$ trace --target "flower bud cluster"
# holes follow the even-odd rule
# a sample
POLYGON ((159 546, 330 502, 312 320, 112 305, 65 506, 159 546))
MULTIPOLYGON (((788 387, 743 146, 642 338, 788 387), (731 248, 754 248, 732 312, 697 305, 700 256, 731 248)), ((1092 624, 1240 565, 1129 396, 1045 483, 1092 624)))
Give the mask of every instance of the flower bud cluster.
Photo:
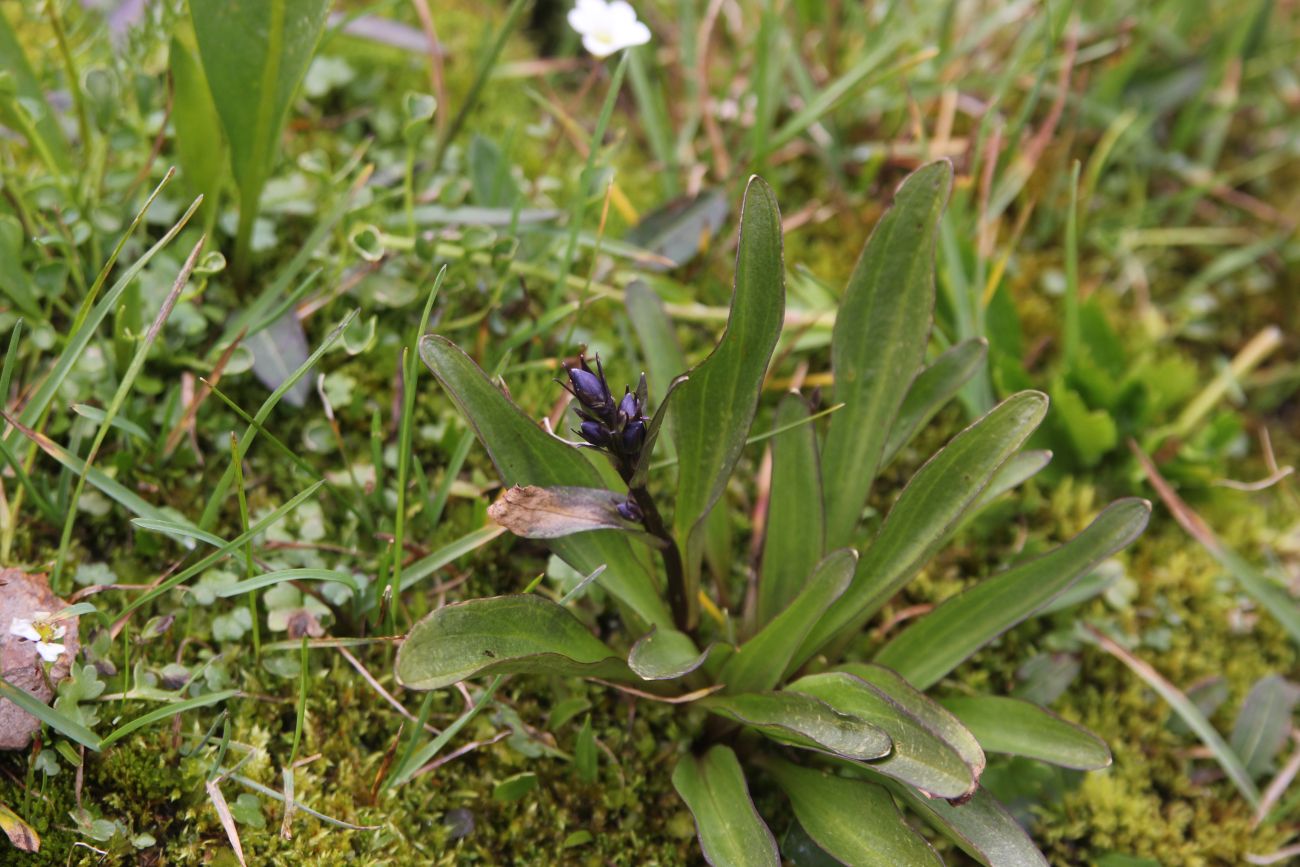
POLYGON ((613 455, 621 468, 633 468, 645 442, 647 418, 644 413, 647 389, 644 373, 636 390, 625 388, 625 394, 619 399, 615 398, 609 387, 598 357, 594 372, 584 355, 579 355, 579 365, 567 369, 568 383, 561 383, 573 396, 579 405, 577 413, 581 421, 577 434, 588 443, 613 455))

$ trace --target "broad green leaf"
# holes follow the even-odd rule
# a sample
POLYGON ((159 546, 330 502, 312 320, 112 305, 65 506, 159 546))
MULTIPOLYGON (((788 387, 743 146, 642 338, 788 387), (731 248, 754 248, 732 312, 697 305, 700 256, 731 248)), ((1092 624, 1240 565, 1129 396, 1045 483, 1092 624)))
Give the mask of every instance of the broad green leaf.
POLYGON ((810 424, 798 424, 809 417, 808 404, 796 392, 785 395, 778 408, 774 422, 774 428, 798 425, 772 438, 772 474, 757 599, 757 619, 759 624, 767 624, 798 595, 803 584, 823 555, 825 540, 825 518, 822 501, 823 495, 815 428, 810 424))
POLYGON ((782 328, 784 312, 784 282, 780 215, 773 191, 761 178, 751 178, 743 202, 733 298, 726 331, 711 354, 688 373, 690 379, 677 388, 671 425, 679 461, 674 527, 691 583, 687 590, 691 606, 695 605, 694 581, 702 551, 701 524, 723 491, 744 446, 755 413, 767 367, 782 328))
POLYGON ((179 34, 171 39, 169 62, 173 89, 172 118, 175 135, 175 149, 183 180, 194 194, 203 194, 208 211, 217 207, 221 183, 227 172, 227 152, 220 119, 205 74, 191 43, 184 42, 179 34))
POLYGON ((764 692, 712 697, 700 700, 697 704, 712 712, 748 726, 781 743, 815 751, 852 761, 877 760, 891 752, 891 737, 880 727, 815 697, 791 692, 764 692))
POLYGON ((787 686, 785 690, 821 700, 839 712, 865 721, 887 732, 893 743, 893 749, 888 755, 869 764, 873 770, 906 783, 934 796, 944 798, 960 798, 969 794, 977 784, 973 770, 956 750, 882 690, 859 678, 843 672, 827 672, 803 677, 787 686))
POLYGON ((189 6, 202 66, 230 148, 231 168, 240 193, 240 224, 251 226, 266 181, 281 150, 280 137, 292 99, 305 74, 325 23, 331 0, 260 0, 256 2, 232 2, 228 0, 190 0, 189 6))
POLYGON ((893 784, 888 787, 938 831, 953 840, 960 848, 977 861, 989 867, 1048 867, 1048 862, 1023 829, 1003 806, 984 789, 978 789, 968 802, 955 806, 943 800, 927 798, 909 787, 893 784))
POLYGON ((672 263, 657 262, 649 267, 653 270, 666 270, 684 265, 706 248, 729 214, 727 196, 721 189, 708 189, 694 196, 674 199, 650 212, 627 233, 626 241, 664 257, 672 263))
POLYGON ((643 680, 669 680, 681 677, 697 669, 709 655, 712 645, 700 652, 691 637, 675 629, 655 627, 634 644, 628 658, 628 666, 643 680))
POLYGON ((1292 727, 1292 716, 1300 696, 1300 687, 1278 675, 1270 675, 1257 681, 1248 694, 1239 713, 1230 738, 1230 746, 1240 757, 1247 770, 1252 776, 1259 777, 1272 771, 1275 757, 1286 743, 1292 727))
POLYGON ((1030 617, 1102 561, 1132 542, 1145 528, 1151 511, 1149 502, 1131 497, 1111 504, 1091 524, 1070 541, 1040 557, 1014 567, 975 586, 943 604, 902 631, 878 652, 874 661, 896 671, 919 689, 927 689, 1003 632, 1030 617))
POLYGON ((398 651, 395 671, 398 682, 408 689, 430 690, 448 686, 480 674, 530 673, 580 676, 627 677, 623 660, 596 638, 565 608, 536 595, 512 595, 476 599, 439 608, 414 625, 398 651))
MULTIPOLYGON (((420 351, 423 360, 467 418, 507 485, 570 486, 604 488, 605 479, 580 451, 548 433, 530 419, 488 379, 487 375, 466 354, 445 338, 430 335, 421 340, 420 351)), ((600 530, 548 542, 558 555, 584 575, 590 573, 603 564, 607 566, 600 579, 600 584, 650 625, 671 627, 672 617, 652 578, 635 554, 628 539, 614 531, 600 530)))
POLYGON ((835 482, 826 486, 827 546, 832 548, 850 544, 898 411, 923 362, 932 321, 935 293, 933 273, 938 222, 951 187, 952 167, 947 161, 928 164, 907 177, 897 191, 893 205, 876 225, 850 278, 837 315, 832 337, 833 401, 846 406, 832 418, 822 456, 824 478, 835 482))
POLYGON ((984 749, 991 752, 1022 756, 1077 770, 1098 770, 1111 765, 1111 754, 1105 742, 1082 727, 1067 721, 1037 705, 1020 699, 997 696, 956 696, 943 699, 943 705, 955 714, 975 735, 984 749))
POLYGON ((702 757, 687 755, 680 759, 672 775, 673 785, 693 815, 703 855, 711 867, 781 867, 776 840, 753 806, 740 764, 732 750, 724 745, 715 745, 702 757))
POLYGON ((842 663, 836 669, 864 680, 906 710, 906 712, 953 748, 971 770, 974 777, 978 780, 986 765, 985 753, 975 735, 955 716, 940 704, 929 697, 892 670, 876 664, 842 663))
POLYGON ((785 668, 807 634, 847 587, 852 578, 858 557, 851 549, 842 549, 829 554, 802 579, 803 589, 791 603, 729 658, 718 676, 718 682, 725 684, 729 693, 762 691, 776 688, 785 668))
POLYGON ((1001 466, 971 509, 972 513, 976 513, 992 503, 997 498, 1027 481, 1048 465, 1052 458, 1052 452, 1045 450, 1029 450, 1019 452, 1001 466))
POLYGON ((0 12, 0 72, 6 75, 13 96, 0 93, 0 124, 23 133, 36 153, 44 160, 51 170, 67 171, 71 166, 69 150, 57 118, 45 98, 44 90, 35 75, 19 40, 6 15, 0 12))
POLYGON ((918 375, 909 388, 890 429, 880 464, 882 468, 888 466, 901 449, 909 443, 943 406, 950 401, 985 362, 989 345, 984 338, 975 338, 955 345, 941 355, 918 375))
MULTIPOLYGON (((1027 391, 1011 396, 960 433, 918 471, 900 495, 876 537, 860 559, 853 582, 840 601, 805 642, 794 662, 799 666, 834 637, 855 635, 873 614, 925 565, 991 480, 998 468, 1015 453, 1043 419, 1048 401, 1042 393, 1027 391)), ((828 469, 826 478, 837 478, 828 469)))
POLYGON ((800 824, 821 849, 850 867, 910 867, 914 865, 942 865, 942 861, 922 836, 908 826, 890 794, 881 787, 863 780, 852 780, 827 772, 800 767, 778 759, 763 763, 788 796, 800 824))

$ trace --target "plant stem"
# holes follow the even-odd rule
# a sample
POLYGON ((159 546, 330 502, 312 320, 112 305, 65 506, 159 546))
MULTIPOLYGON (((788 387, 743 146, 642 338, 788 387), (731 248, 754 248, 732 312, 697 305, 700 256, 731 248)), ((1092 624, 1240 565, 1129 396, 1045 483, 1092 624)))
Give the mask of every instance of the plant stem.
POLYGON ((629 493, 642 512, 646 531, 664 542, 661 552, 667 578, 669 601, 676 627, 683 632, 688 631, 689 606, 683 564, 678 546, 666 526, 647 487, 642 486, 629 489, 629 493))

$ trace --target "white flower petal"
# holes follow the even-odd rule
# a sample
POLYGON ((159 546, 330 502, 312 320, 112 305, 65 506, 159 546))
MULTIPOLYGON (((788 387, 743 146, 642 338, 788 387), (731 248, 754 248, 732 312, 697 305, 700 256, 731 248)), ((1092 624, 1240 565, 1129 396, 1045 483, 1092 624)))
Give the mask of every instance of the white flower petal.
POLYGON ((55 639, 61 639, 67 634, 67 627, 64 625, 58 625, 54 627, 52 637, 55 639))
POLYGON ((626 34, 625 43, 627 47, 637 46, 647 44, 651 38, 651 32, 647 25, 637 20, 626 34))
POLYGON ((638 21, 636 13, 632 6, 624 0, 615 0, 607 6, 610 23, 620 28, 624 28, 638 21))
POLYGON ((567 20, 570 27, 579 34, 584 36, 591 32, 599 26, 599 18, 589 9, 580 6, 572 9, 567 13, 567 20))
POLYGON ((596 58, 605 58, 618 50, 618 46, 607 39, 607 35, 603 33, 588 33, 583 35, 583 47, 596 58))
POLYGON ((47 662, 55 662, 65 651, 65 645, 58 643, 37 642, 37 653, 47 662))
POLYGON ((33 628, 31 620, 16 618, 11 622, 10 633, 32 641, 39 641, 41 637, 39 633, 33 628))

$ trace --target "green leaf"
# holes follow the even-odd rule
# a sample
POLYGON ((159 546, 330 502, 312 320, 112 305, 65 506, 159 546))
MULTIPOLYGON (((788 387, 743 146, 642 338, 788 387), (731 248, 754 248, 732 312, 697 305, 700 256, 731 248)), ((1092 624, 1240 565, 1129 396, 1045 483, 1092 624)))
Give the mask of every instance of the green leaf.
POLYGON ((865 721, 887 732, 893 743, 893 749, 887 756, 870 763, 873 770, 911 785, 933 796, 952 799, 967 796, 977 785, 973 770, 956 750, 882 690, 858 677, 842 672, 827 672, 803 677, 787 686, 786 690, 820 699, 837 711, 865 721))
POLYGON ((1105 454, 1114 449, 1118 442, 1119 436, 1115 421, 1105 409, 1090 409, 1078 392, 1071 388, 1061 379, 1052 385, 1051 394, 1055 411, 1054 422, 1062 431, 1082 466, 1087 467, 1095 466, 1105 454))
POLYGON ((960 719, 977 737, 983 749, 992 752, 1016 755, 1079 770, 1098 770, 1111 765, 1111 754, 1105 742, 1082 727, 1070 722, 1031 702, 1001 696, 959 696, 943 699, 942 703, 960 719))
POLYGON ((901 632, 879 651, 873 661, 893 669, 919 689, 927 689, 1003 632, 1033 615, 1095 566, 1133 541, 1145 528, 1151 511, 1149 502, 1131 497, 1111 504, 1091 524, 1070 541, 1040 557, 1014 567, 975 586, 943 604, 901 632))
POLYGON ((850 543, 882 458, 884 447, 902 403, 923 362, 932 320, 935 293, 933 273, 938 223, 951 187, 952 166, 946 161, 928 164, 910 175, 898 189, 893 204, 874 229, 851 276, 837 314, 832 338, 833 402, 846 404, 831 420, 822 456, 824 477, 836 481, 826 488, 827 545, 833 549, 850 543))
POLYGON ((671 399, 681 385, 687 381, 688 377, 683 375, 671 381, 658 407, 646 427, 645 436, 640 455, 631 477, 628 481, 629 488, 636 488, 645 486, 652 465, 654 448, 658 441, 671 399))
MULTIPOLYGON (((801 648, 794 664, 801 664, 833 637, 852 635, 934 555, 950 531, 963 517, 1001 465, 1016 452, 1042 420, 1047 408, 1047 397, 1028 390, 1009 397, 955 437, 914 475, 887 516, 878 534, 859 562, 852 585, 801 648)), ((838 478, 828 470, 826 478, 838 478)))
POLYGON ((263 188, 281 150, 280 137, 292 99, 305 74, 325 23, 331 0, 260 0, 256 2, 230 2, 226 0, 190 0, 189 4, 201 61, 215 106, 230 147, 231 166, 240 195, 240 229, 236 257, 247 242, 263 188))
POLYGON ((625 291, 625 304, 630 322, 637 336, 649 374, 648 385, 652 400, 660 403, 671 382, 686 370, 687 364, 673 329, 673 325, 656 293, 643 280, 634 280, 625 291))
POLYGON ((655 627, 634 644, 628 658, 628 666, 643 680, 668 680, 680 678, 700 667, 709 655, 712 645, 700 653, 690 636, 675 629, 655 627))
POLYGON ((1270 675, 1256 682, 1246 697, 1231 734, 1230 744, 1252 776, 1259 777, 1272 771, 1275 757, 1286 743, 1292 726, 1292 716, 1300 696, 1300 687, 1278 675, 1270 675))
POLYGON ((782 399, 775 416, 774 429, 797 425, 772 438, 772 473, 757 599, 757 622, 765 625, 797 596, 805 580, 821 559, 825 549, 825 516, 822 500, 823 495, 815 428, 805 423, 809 416, 809 407, 800 395, 791 392, 782 399))
POLYGON ((738 649, 727 661, 718 675, 718 681, 726 685, 728 693, 753 692, 773 689, 779 683, 782 673, 808 633, 836 600, 840 598, 852 579, 858 556, 850 549, 842 549, 831 553, 811 570, 811 575, 800 579, 804 586, 799 595, 758 633, 738 649))
POLYGON ((232 689, 211 693, 207 693, 162 706, 132 719, 119 726, 101 741, 101 747, 107 747, 135 731, 163 720, 169 720, 179 714, 193 709, 223 702, 240 695, 239 690, 232 689))
POLYGON ((173 88, 172 120, 175 131, 175 151, 184 181, 194 194, 202 194, 207 202, 206 211, 218 207, 218 195, 227 171, 227 153, 219 116, 203 68, 190 45, 178 35, 171 39, 169 62, 173 88))
POLYGON ((910 807, 977 861, 990 867, 1048 867, 1047 861, 1024 830, 1003 806, 984 789, 978 789, 968 802, 955 806, 943 800, 927 798, 908 787, 894 784, 888 787, 904 799, 910 807))
MULTIPOLYGON (((744 446, 756 409, 767 366, 782 328, 784 312, 784 281, 780 214, 773 191, 761 178, 750 179, 743 202, 734 291, 727 329, 711 355, 689 372, 689 380, 678 387, 673 410, 672 429, 679 461, 674 527, 690 576, 696 576, 702 550, 701 527, 709 511, 720 496, 744 446)), ((688 599, 695 608, 694 586, 688 586, 688 599)))
MULTIPOLYGON (((552 436, 526 416, 463 351, 443 337, 430 335, 420 342, 421 357, 469 421, 507 485, 570 486, 603 488, 606 480, 579 450, 552 436)), ((600 579, 600 584, 650 625, 672 626, 672 617, 652 578, 631 547, 629 540, 615 531, 601 530, 548 542, 555 552, 578 571, 587 575, 603 564, 608 565, 600 579)))
POLYGON ((971 510, 972 514, 980 511, 1002 495, 1015 488, 1034 476, 1049 464, 1053 455, 1049 450, 1026 450, 1016 454, 1000 467, 971 510))
POLYGON ((779 867, 780 860, 775 839, 753 806, 740 764, 731 748, 717 744, 701 757, 686 755, 680 759, 672 775, 673 785, 693 815, 704 857, 712 867, 779 867))
POLYGON ((480 674, 529 673, 611 677, 627 677, 627 670, 622 659, 596 638, 566 609, 536 595, 513 595, 476 599, 439 608, 415 624, 399 649, 395 669, 398 682, 408 689, 430 690, 448 686, 480 674))
POLYGON ((538 783, 538 775, 533 772, 521 772, 498 782, 493 789, 492 800, 498 802, 511 802, 519 800, 537 787, 538 783))
POLYGON ((892 670, 875 664, 843 663, 836 669, 861 679, 875 687, 883 694, 905 709, 910 715, 953 748, 971 770, 974 777, 980 779, 986 764, 986 757, 978 739, 961 721, 940 704, 933 700, 892 670))
POLYGON ((595 782, 598 778, 598 756, 596 742, 590 715, 585 718, 575 742, 574 755, 575 770, 580 781, 590 784, 595 782))
POLYGON ((0 676, 0 697, 9 701, 66 737, 94 751, 100 751, 102 747, 100 738, 80 723, 74 720, 22 689, 13 685, 0 676))
POLYGON ((723 696, 712 696, 697 703, 711 712, 751 727, 778 742, 854 761, 876 760, 890 753, 892 741, 883 729, 851 713, 834 707, 816 697, 790 692, 765 692, 723 696))
POLYGON ((888 792, 879 786, 860 780, 852 780, 826 772, 800 767, 778 759, 763 764, 789 797, 798 821, 817 845, 844 864, 856 867, 909 867, 913 865, 942 865, 942 861, 921 835, 908 825, 888 792))
MULTIPOLYGON (((672 199, 644 216, 626 235, 626 241, 670 260, 672 264, 657 262, 649 266, 651 270, 662 271, 674 267, 680 267, 696 257, 710 242, 730 214, 726 192, 716 188, 702 191, 696 195, 672 199)), ((638 69, 634 62, 632 70, 638 69)))
MULTIPOLYGON (((323 581, 343 584, 357 594, 361 591, 352 574, 346 572, 314 568, 290 568, 265 573, 216 590, 215 596, 223 598, 232 597, 287 581, 323 581)), ((218 545, 224 544, 224 540, 219 540, 218 545)))
POLYGON ((900 450, 909 443, 943 406, 947 404, 985 363, 988 350, 988 341, 982 338, 974 338, 957 344, 942 354, 916 377, 906 395, 891 426, 880 463, 881 468, 888 466, 900 450))

